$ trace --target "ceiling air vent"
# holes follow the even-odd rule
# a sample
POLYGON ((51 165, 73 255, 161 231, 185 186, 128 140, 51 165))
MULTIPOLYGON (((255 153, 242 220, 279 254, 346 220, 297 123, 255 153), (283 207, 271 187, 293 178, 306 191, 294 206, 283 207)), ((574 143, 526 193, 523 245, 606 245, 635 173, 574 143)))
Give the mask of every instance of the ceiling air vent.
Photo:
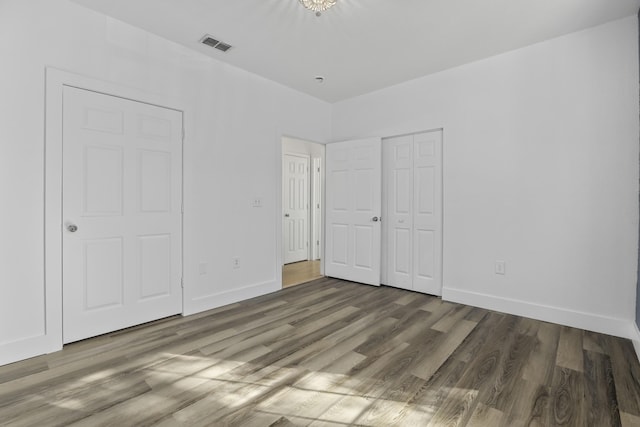
POLYGON ((232 46, 228 44, 221 42, 215 46, 215 48, 224 52, 225 52, 231 48, 232 46))
POLYGON ((220 41, 214 38, 209 35, 205 35, 201 40, 201 44, 202 43, 209 46, 219 50, 223 52, 227 52, 228 50, 232 48, 232 46, 231 45, 220 41))

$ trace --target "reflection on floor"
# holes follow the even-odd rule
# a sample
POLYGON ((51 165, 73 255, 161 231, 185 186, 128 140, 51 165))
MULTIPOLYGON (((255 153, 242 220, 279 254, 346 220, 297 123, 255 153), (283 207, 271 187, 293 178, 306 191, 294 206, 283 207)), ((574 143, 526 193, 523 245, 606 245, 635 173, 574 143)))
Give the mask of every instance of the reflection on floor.
POLYGON ((297 285, 311 281, 322 277, 320 273, 320 261, 304 261, 283 265, 283 288, 297 285))

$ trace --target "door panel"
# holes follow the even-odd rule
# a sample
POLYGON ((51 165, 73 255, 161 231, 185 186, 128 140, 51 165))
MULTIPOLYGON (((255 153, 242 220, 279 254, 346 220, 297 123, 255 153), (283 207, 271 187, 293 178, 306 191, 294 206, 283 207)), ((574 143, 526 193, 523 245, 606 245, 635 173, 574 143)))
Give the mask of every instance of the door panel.
POLYGON ((350 141, 328 144, 326 148, 326 218, 327 228, 325 273, 330 276, 372 285, 380 285, 380 258, 381 230, 379 218, 381 211, 381 142, 378 137, 364 140, 350 141))
POLYGON ((416 182, 418 186, 416 192, 417 208, 416 213, 419 215, 428 215, 432 216, 434 213, 436 190, 435 192, 435 167, 431 166, 426 167, 420 167, 416 168, 416 182))
POLYGON ((301 261, 309 259, 309 192, 310 188, 309 181, 309 156, 286 154, 283 157, 283 179, 284 183, 283 190, 284 209, 283 216, 283 233, 284 251, 283 258, 285 264, 301 261))
POLYGON ((156 212, 166 213, 170 211, 171 191, 171 154, 166 152, 147 150, 140 150, 138 154, 139 155, 140 207, 140 211, 145 213, 156 212))
POLYGON ((169 295, 171 291, 171 237, 168 233, 159 235, 143 236, 138 236, 138 245, 140 249, 140 300, 151 298, 169 295))
POLYGON ((421 133, 414 135, 414 166, 415 170, 414 191, 414 197, 417 205, 414 215, 414 230, 415 235, 413 255, 416 267, 413 279, 413 286, 416 291, 437 295, 442 295, 442 154, 442 131, 421 133))
POLYGON ((182 312, 181 261, 182 112, 176 111, 77 88, 65 87, 63 94, 63 340, 67 343, 182 312), (68 225, 77 225, 77 232, 68 231, 68 225))
POLYGON ((82 160, 82 203, 84 216, 106 216, 113 215, 118 216, 122 215, 123 193, 123 151, 121 147, 98 146, 88 144, 83 147, 84 154, 82 160))
POLYGON ((119 135, 123 133, 124 125, 124 116, 122 111, 118 108, 114 109, 102 109, 103 106, 97 107, 87 106, 84 111, 84 122, 82 127, 85 129, 108 133, 118 134, 119 135))
POLYGON ((348 262, 348 244, 349 240, 348 236, 349 232, 349 224, 341 224, 333 223, 330 227, 332 239, 331 240, 331 250, 328 258, 330 263, 346 267, 348 262))
POLYGON ((387 187, 387 212, 385 220, 388 246, 386 252, 387 273, 386 284, 407 289, 413 289, 412 280, 412 252, 413 238, 412 234, 413 222, 413 140, 412 136, 403 136, 385 139, 384 144, 385 183, 387 187))
POLYGON ((122 306, 124 300, 123 263, 124 258, 122 238, 106 238, 82 242, 83 250, 83 292, 76 295, 78 297, 84 295, 83 300, 80 304, 87 313, 92 310, 118 306, 122 306))
POLYGON ((416 232, 416 250, 417 252, 416 277, 422 279, 429 279, 433 280, 435 275, 435 250, 436 252, 434 231, 430 230, 418 229, 416 232))
POLYGON ((362 225, 354 225, 355 235, 355 257, 354 266, 360 268, 370 270, 373 268, 373 242, 375 231, 374 226, 362 225))
POLYGON ((167 118, 146 115, 144 114, 137 114, 138 132, 138 137, 155 140, 165 145, 171 142, 173 124, 171 120, 167 118))
POLYGON ((395 227, 394 234, 392 241, 394 246, 394 255, 392 260, 393 272, 395 275, 402 276, 402 279, 396 277, 396 282, 402 281, 410 279, 411 267, 411 230, 407 228, 395 227))
POLYGON ((372 169, 357 169, 352 173, 355 177, 355 188, 356 192, 350 196, 355 196, 355 210, 362 213, 373 214, 375 210, 374 203, 375 195, 373 194, 373 190, 369 184, 374 178, 372 169))
POLYGON ((442 281, 441 264, 442 242, 442 208, 441 131, 436 131, 385 139, 383 143, 383 154, 386 216, 384 229, 386 235, 384 252, 386 256, 385 284, 437 295, 441 295, 442 281))

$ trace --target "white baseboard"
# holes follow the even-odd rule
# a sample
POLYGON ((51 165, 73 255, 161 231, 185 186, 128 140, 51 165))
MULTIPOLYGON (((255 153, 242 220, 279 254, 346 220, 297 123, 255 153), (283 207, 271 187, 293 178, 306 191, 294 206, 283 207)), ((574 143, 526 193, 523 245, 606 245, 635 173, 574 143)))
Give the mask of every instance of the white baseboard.
MULTIPOLYGON (((280 290, 282 288, 281 284, 273 280, 266 282, 260 283, 229 291, 222 292, 193 299, 184 305, 184 315, 189 315, 241 301, 280 290)), ((62 349, 62 337, 52 333, 24 338, 12 342, 0 343, 0 366, 16 362, 37 356, 57 351, 62 349)))
POLYGON ((20 361, 45 354, 57 351, 62 349, 62 337, 53 337, 47 334, 30 337, 26 337, 15 341, 0 344, 0 366, 20 361))
POLYGON ((629 320, 598 315, 556 307, 536 304, 520 300, 499 297, 450 288, 443 288, 443 300, 474 306, 506 313, 573 327, 634 340, 634 345, 640 346, 640 342, 636 343, 640 338, 635 322, 630 322, 629 320))
POLYGON ((184 316, 191 315, 241 301, 281 290, 282 288, 281 284, 274 281, 267 281, 232 290, 192 298, 190 301, 185 301, 183 313, 184 316))

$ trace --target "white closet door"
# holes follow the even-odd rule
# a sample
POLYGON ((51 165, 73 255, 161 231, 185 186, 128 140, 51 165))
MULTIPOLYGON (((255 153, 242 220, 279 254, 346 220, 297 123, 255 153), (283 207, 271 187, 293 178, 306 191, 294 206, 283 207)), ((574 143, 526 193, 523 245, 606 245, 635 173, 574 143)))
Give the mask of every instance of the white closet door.
POLYGON ((283 192, 284 206, 283 219, 284 263, 286 264, 309 259, 309 156, 285 154, 283 164, 284 185, 283 192))
POLYGON ((80 89, 64 87, 63 112, 63 341, 67 343, 172 315, 182 312, 181 259, 182 112, 80 89))
POLYGON ((380 282, 381 224, 379 219, 381 211, 381 141, 378 137, 369 139, 334 143, 326 145, 326 246, 325 275, 333 277, 378 286, 380 282))
POLYGON ((442 152, 442 131, 433 131, 414 135, 414 213, 413 220, 414 224, 413 259, 413 290, 434 295, 442 295, 442 152))
POLYGON ((442 131, 436 131, 384 139, 383 147, 384 181, 385 190, 384 197, 385 210, 384 228, 385 284, 406 289, 437 295, 442 294, 442 131))
POLYGON ((384 180, 386 188, 385 194, 388 198, 386 205, 387 210, 384 220, 386 235, 385 241, 386 247, 386 284, 406 289, 413 289, 412 258, 413 244, 413 157, 414 147, 412 135, 385 139, 383 145, 384 180))

